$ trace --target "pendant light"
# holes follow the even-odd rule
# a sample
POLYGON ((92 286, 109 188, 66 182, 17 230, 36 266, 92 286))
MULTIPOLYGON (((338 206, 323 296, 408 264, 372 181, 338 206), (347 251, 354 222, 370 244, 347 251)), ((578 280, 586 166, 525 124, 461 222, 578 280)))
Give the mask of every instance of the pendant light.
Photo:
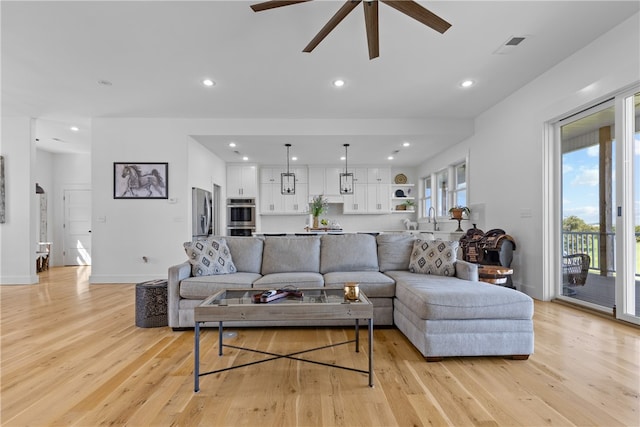
POLYGON ((340 194, 353 194, 354 188, 354 178, 353 173, 348 173, 348 154, 347 149, 348 151, 349 144, 343 144, 345 148, 345 169, 344 173, 340 173, 340 194))
POLYGON ((290 172, 289 167, 289 158, 290 160, 289 151, 292 144, 285 144, 286 149, 287 153, 287 166, 286 173, 281 173, 281 194, 286 195, 295 195, 295 174, 290 172))

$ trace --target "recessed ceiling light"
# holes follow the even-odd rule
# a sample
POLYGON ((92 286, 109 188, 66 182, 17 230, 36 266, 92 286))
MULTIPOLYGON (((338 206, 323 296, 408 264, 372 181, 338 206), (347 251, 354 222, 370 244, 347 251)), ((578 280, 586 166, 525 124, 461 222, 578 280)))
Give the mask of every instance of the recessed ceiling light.
POLYGON ((333 86, 339 88, 344 86, 345 85, 345 81, 341 79, 337 79, 333 81, 333 86))
POLYGON ((469 80, 465 80, 460 83, 460 86, 464 88, 468 88, 474 85, 475 85, 475 81, 468 79, 469 80))
POLYGON ((76 126, 72 126, 71 125, 70 130, 74 132, 78 132, 79 130, 80 129, 76 126))
POLYGON ((246 156, 245 155, 242 159, 244 160, 242 161, 247 161, 250 159, 246 156))
POLYGON ((202 82, 203 85, 209 87, 211 87, 215 85, 215 82, 213 80, 209 79, 204 79, 202 82))
POLYGON ((387 159, 389 160, 393 160, 394 158, 394 156, 388 156, 387 159))
POLYGON ((346 157, 345 156, 341 156, 340 159, 341 161, 345 161, 346 159, 346 157))
POLYGON ((234 142, 230 142, 228 145, 233 148, 234 147, 236 147, 236 143, 234 142))
POLYGON ((410 145, 410 143, 408 142, 403 142, 403 147, 409 147, 410 145))
POLYGON ((290 159, 293 161, 297 161, 298 159, 298 158, 294 156, 290 159))

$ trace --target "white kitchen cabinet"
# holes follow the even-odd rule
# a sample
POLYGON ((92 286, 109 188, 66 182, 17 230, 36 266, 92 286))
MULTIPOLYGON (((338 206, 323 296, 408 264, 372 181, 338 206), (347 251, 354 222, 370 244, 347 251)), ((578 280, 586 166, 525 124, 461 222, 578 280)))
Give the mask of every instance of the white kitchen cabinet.
POLYGON ((343 195, 344 202, 343 209, 343 214, 361 214, 368 213, 367 198, 367 184, 356 183, 354 186, 354 190, 353 194, 347 194, 343 195))
POLYGON ((255 165, 229 165, 227 168, 227 197, 257 197, 258 188, 257 179, 257 169, 255 165))
POLYGON ((301 180, 307 181, 306 168, 294 169, 290 168, 290 172, 296 173, 296 192, 292 195, 285 195, 281 194, 281 174, 287 169, 276 168, 261 168, 260 175, 260 215, 267 215, 308 214, 308 191, 306 182, 301 182, 301 180))
POLYGON ((389 184, 391 181, 391 172, 390 168, 381 167, 379 168, 367 168, 367 182, 370 184, 376 183, 383 184, 389 184))
POLYGON ((343 171, 339 168, 313 167, 309 167, 308 172, 308 188, 310 196, 316 196, 322 194, 325 196, 331 196, 335 199, 336 196, 341 198, 342 196, 339 191, 339 174, 343 171))
POLYGON ((259 185, 261 190, 260 197, 260 214, 264 215, 271 214, 280 214, 284 212, 284 200, 280 192, 280 183, 263 183, 259 185))
POLYGON ((391 209, 390 204, 391 199, 389 195, 390 188, 388 184, 367 184, 367 211, 370 213, 376 213, 380 214, 389 213, 391 209))
MULTIPOLYGON (((284 214, 308 214, 309 212, 308 193, 306 184, 302 185, 296 184, 296 193, 293 195, 280 195, 283 200, 284 208, 284 214)), ((297 180, 297 174, 296 176, 296 182, 297 180)))
MULTIPOLYGON (((260 183, 280 183, 281 179, 281 174, 286 172, 286 166, 282 166, 280 167, 262 167, 260 170, 260 183)), ((290 167, 289 172, 295 174, 296 183, 296 187, 300 184, 307 184, 308 180, 307 167, 298 167, 294 168, 290 167)))

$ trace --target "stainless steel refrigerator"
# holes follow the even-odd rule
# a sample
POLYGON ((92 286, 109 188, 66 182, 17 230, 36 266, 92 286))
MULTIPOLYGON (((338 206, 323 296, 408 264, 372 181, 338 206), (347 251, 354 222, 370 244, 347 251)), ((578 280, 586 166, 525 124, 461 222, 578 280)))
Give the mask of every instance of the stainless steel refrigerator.
POLYGON ((192 190, 192 240, 206 239, 212 233, 213 216, 212 201, 212 193, 209 191, 193 187, 192 190))

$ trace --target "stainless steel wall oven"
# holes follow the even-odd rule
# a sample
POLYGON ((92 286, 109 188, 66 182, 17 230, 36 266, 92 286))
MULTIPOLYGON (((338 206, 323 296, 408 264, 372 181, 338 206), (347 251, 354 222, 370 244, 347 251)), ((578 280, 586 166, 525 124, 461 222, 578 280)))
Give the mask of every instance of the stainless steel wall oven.
POLYGON ((254 198, 229 198, 227 201, 227 235, 234 236, 251 236, 256 228, 256 206, 254 198))

